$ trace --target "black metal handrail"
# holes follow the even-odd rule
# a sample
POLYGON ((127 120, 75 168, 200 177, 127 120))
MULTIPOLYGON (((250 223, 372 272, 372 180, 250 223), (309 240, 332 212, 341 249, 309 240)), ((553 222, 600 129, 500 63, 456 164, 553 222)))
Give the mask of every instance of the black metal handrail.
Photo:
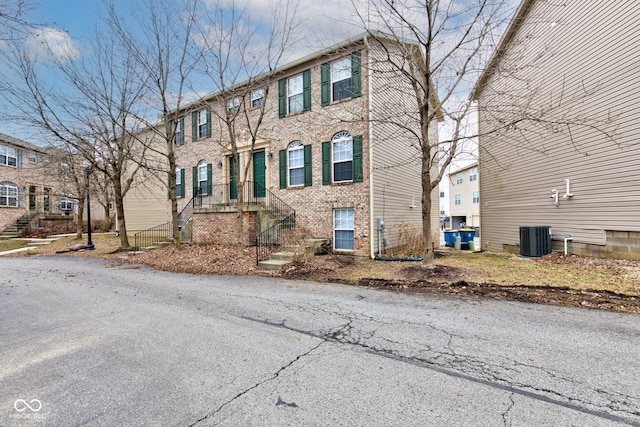
MULTIPOLYGON (((281 220, 296 211, 281 199, 261 184, 253 181, 246 181, 243 186, 243 202, 250 204, 257 204, 261 205, 275 217, 281 220)), ((201 188, 194 188, 193 207, 202 208, 225 205, 236 205, 238 202, 237 191, 237 187, 231 183, 226 183, 212 186, 204 190, 201 188)))
POLYGON ((172 225, 171 221, 166 223, 162 224, 134 234, 134 251, 139 251, 143 248, 149 247, 161 242, 167 241, 172 234, 172 225))
POLYGON ((283 235, 284 230, 295 228, 295 211, 283 218, 273 225, 266 229, 256 235, 256 264, 263 260, 267 259, 269 255, 279 249, 282 245, 284 240, 283 235))

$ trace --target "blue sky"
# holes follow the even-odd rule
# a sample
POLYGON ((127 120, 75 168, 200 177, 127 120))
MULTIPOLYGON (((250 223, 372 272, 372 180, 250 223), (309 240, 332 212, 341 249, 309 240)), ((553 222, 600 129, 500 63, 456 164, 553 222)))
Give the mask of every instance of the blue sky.
POLYGON ((73 39, 83 39, 91 32, 95 24, 99 12, 103 4, 102 0, 41 0, 35 3, 36 8, 29 13, 28 19, 29 21, 41 23, 59 28, 68 32, 73 39))

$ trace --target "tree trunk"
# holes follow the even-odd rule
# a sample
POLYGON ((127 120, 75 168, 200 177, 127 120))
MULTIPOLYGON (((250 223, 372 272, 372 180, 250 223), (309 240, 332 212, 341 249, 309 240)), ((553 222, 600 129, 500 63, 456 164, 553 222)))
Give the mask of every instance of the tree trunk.
POLYGON ((431 182, 431 167, 430 157, 423 154, 422 159, 422 212, 423 244, 423 259, 422 266, 429 266, 433 264, 434 256, 432 242, 432 235, 431 212, 432 207, 431 200, 432 183, 431 182))
MULTIPOLYGON (((176 172, 176 164, 175 153, 173 150, 173 140, 167 140, 169 167, 169 193, 171 201, 171 218, 172 233, 174 246, 176 249, 180 249, 181 245, 178 214, 176 183, 177 179, 176 172)), ((186 185, 183 181, 182 186, 186 185)))
POLYGON ((119 227, 120 239, 120 249, 128 249, 130 246, 127 233, 126 226, 124 208, 122 190, 121 184, 119 179, 114 178, 112 181, 114 189, 114 196, 116 208, 116 215, 119 227))

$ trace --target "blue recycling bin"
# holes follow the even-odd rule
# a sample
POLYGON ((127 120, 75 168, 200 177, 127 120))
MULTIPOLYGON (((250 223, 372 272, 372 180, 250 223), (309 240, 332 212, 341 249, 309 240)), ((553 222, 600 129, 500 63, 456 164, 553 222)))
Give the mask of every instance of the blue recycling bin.
POLYGON ((444 232, 445 242, 445 246, 450 247, 454 247, 455 239, 455 237, 459 237, 460 235, 459 231, 455 229, 453 230, 445 230, 444 232))
POLYGON ((459 230, 458 230, 460 237, 461 241, 461 245, 463 248, 466 244, 466 249, 470 248, 469 247, 469 242, 473 242, 473 240, 475 236, 475 229, 461 229, 459 230))

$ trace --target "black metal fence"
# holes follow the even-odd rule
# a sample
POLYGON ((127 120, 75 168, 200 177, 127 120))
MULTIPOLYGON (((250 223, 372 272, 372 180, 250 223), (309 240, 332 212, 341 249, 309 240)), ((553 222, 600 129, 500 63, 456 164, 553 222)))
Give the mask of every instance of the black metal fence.
POLYGON ((284 232, 295 227, 295 211, 294 211, 267 229, 256 235, 256 264, 268 258, 270 254, 280 249, 284 242, 284 232))
MULTIPOLYGON (((256 262, 266 259, 269 255, 280 247, 283 243, 283 231, 295 228, 295 210, 261 184, 254 182, 245 182, 242 189, 243 203, 260 205, 277 221, 271 226, 256 235, 256 262)), ((192 241, 192 223, 193 209, 226 205, 231 206, 238 204, 238 186, 232 183, 212 185, 208 189, 194 188, 195 196, 187 203, 178 216, 181 242, 192 241)), ((134 250, 138 251, 142 248, 173 238, 171 222, 163 224, 135 234, 134 239, 134 250)))
POLYGON ((167 241, 167 240, 171 234, 172 227, 171 226, 172 222, 168 222, 137 233, 134 236, 134 251, 138 251, 144 248, 152 246, 159 243, 167 241))

